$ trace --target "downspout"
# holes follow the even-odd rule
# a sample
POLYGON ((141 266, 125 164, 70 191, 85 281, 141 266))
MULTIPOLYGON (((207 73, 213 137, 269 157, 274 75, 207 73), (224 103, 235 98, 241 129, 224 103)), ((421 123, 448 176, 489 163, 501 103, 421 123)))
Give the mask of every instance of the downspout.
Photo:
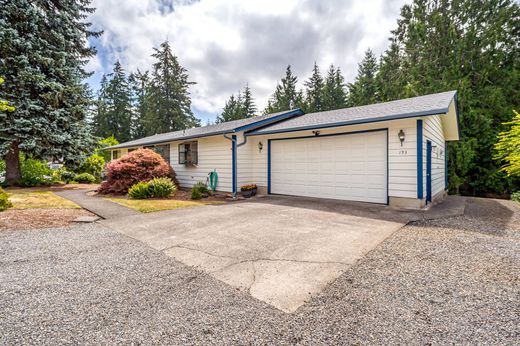
POLYGON ((232 191, 233 199, 237 199, 237 138, 235 134, 230 137, 223 133, 223 137, 231 141, 232 145, 232 191))

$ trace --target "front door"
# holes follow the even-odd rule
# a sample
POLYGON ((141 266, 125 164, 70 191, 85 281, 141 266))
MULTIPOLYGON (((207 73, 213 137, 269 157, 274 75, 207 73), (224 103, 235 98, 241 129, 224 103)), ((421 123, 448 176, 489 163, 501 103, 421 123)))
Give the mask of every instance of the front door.
POLYGON ((426 170, 426 198, 427 202, 431 202, 432 198, 432 179, 431 175, 432 165, 432 145, 431 141, 427 141, 426 170))

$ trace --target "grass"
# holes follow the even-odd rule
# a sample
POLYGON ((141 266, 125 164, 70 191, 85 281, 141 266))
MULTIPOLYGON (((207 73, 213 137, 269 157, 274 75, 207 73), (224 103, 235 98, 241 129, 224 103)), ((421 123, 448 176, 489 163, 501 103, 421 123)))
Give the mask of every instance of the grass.
POLYGON ((218 204, 222 204, 225 202, 215 201, 193 201, 175 200, 169 199, 145 200, 141 200, 121 198, 106 198, 114 202, 124 206, 138 211, 143 213, 147 213, 165 210, 169 210, 183 208, 218 204))
POLYGON ((21 190, 15 189, 17 190, 8 190, 9 199, 12 203, 14 209, 78 209, 81 207, 73 202, 59 196, 50 191, 21 190))

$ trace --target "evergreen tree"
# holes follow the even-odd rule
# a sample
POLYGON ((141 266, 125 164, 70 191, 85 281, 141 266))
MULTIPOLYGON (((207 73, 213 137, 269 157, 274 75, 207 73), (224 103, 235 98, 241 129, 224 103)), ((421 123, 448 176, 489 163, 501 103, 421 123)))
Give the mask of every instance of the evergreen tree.
POLYGON ((255 116, 256 109, 250 88, 247 84, 243 93, 239 92, 236 98, 233 93, 230 97, 226 102, 221 115, 217 116, 216 123, 220 123, 230 121, 248 118, 255 116))
POLYGON ((449 143, 449 179, 451 192, 475 195, 484 195, 488 193, 503 193, 508 190, 518 189, 513 180, 500 171, 500 163, 493 159, 493 147, 498 133, 504 129, 503 123, 509 121, 511 109, 520 109, 520 55, 518 43, 520 39, 520 8, 517 2, 509 0, 489 0, 483 1, 471 0, 451 1, 415 0, 413 4, 402 7, 397 29, 392 32, 392 45, 382 58, 380 84, 386 86, 387 90, 381 93, 385 100, 457 89, 461 130, 461 141, 449 143))
POLYGON ((132 100, 131 89, 124 71, 119 61, 117 61, 114 66, 113 73, 109 75, 110 79, 109 81, 106 75, 102 78, 98 101, 98 107, 95 120, 95 132, 96 136, 103 137, 115 136, 119 142, 124 142, 131 139, 132 100))
POLYGON ((244 89, 244 91, 243 104, 246 118, 250 118, 254 116, 257 111, 257 108, 254 102, 254 100, 252 96, 252 93, 247 83, 244 89))
POLYGON ((290 64, 286 70, 286 74, 284 78, 281 79, 281 83, 278 84, 275 91, 273 95, 269 101, 264 113, 268 114, 292 109, 302 107, 304 102, 303 99, 303 95, 302 91, 297 91, 296 88, 297 81, 297 77, 293 75, 291 69, 290 64))
POLYGON ((6 161, 6 179, 9 184, 13 184, 21 178, 19 155, 20 150, 35 158, 63 158, 66 164, 78 163, 95 144, 86 120, 87 109, 91 102, 88 87, 81 81, 89 75, 83 68, 90 58, 96 54, 96 50, 88 46, 87 38, 102 34, 89 30, 90 24, 85 22, 86 16, 95 10, 89 7, 90 0, 53 1, 49 0, 32 1, 26 0, 12 0, 1 4, 0 29, 0 75, 10 82, 2 88, 1 99, 8 99, 17 109, 12 113, 0 113, 0 153, 6 161))
POLYGON ((324 89, 324 82, 320 72, 318 66, 315 61, 312 74, 308 81, 303 84, 306 86, 306 94, 305 111, 310 113, 325 110, 324 89))
POLYGON ((147 136, 145 130, 147 126, 146 124, 150 116, 149 103, 148 99, 150 84, 149 71, 144 72, 138 71, 129 75, 129 82, 132 92, 132 101, 133 105, 131 133, 133 140, 147 136))
POLYGON ((243 98, 239 91, 237 98, 233 93, 230 97, 226 102, 222 112, 216 119, 216 123, 220 123, 230 121, 246 118, 244 105, 243 98))
POLYGON ((149 135, 185 129, 193 127, 200 126, 200 122, 193 114, 191 110, 191 100, 189 94, 189 85, 194 83, 188 81, 188 75, 186 69, 181 66, 177 58, 172 52, 169 42, 165 41, 159 48, 154 48, 154 54, 152 54, 156 61, 153 65, 147 102, 149 106, 150 115, 145 124, 145 133, 149 135))
POLYGON ((347 97, 345 89, 344 78, 342 75, 341 71, 338 67, 337 69, 331 64, 324 82, 323 95, 323 104, 324 102, 323 110, 330 110, 339 109, 347 107, 346 102, 346 97, 347 97))
POLYGON ((354 83, 349 84, 348 87, 349 93, 347 102, 350 107, 366 105, 374 103, 378 101, 376 76, 378 69, 378 65, 376 57, 369 48, 365 53, 364 58, 358 66, 358 73, 355 79, 354 83))

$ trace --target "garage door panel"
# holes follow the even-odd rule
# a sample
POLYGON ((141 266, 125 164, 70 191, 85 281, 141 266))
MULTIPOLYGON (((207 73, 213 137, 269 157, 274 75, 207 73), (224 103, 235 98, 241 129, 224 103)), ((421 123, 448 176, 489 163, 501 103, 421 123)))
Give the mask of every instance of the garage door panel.
POLYGON ((381 203, 387 203, 387 137, 384 131, 365 134, 358 134, 276 141, 271 142, 271 192, 277 194, 283 194, 314 197, 363 201, 381 203))

